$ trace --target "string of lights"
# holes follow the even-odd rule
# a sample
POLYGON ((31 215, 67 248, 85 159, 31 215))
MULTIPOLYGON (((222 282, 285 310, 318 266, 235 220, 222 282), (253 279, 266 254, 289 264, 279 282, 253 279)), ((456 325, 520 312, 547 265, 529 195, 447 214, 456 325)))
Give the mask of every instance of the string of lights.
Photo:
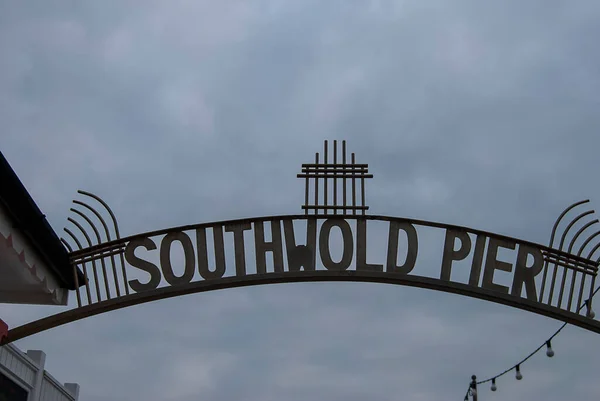
MULTIPOLYGON (((514 370, 515 370, 515 378, 518 380, 522 380, 523 376, 521 372, 521 365, 545 347, 546 347, 546 354, 549 358, 554 356, 554 351, 551 345, 551 340, 555 338, 567 325, 565 322, 557 331, 527 356, 511 367, 496 375, 484 380, 477 381, 475 375, 472 376, 464 401, 468 401, 470 395, 475 399, 477 392, 477 385, 491 382, 491 391, 497 391, 496 379, 514 370)), ((587 308, 586 315, 590 318, 594 318, 596 313, 589 307, 589 302, 596 294, 600 290, 600 286, 595 289, 590 298, 588 298, 578 310, 577 312, 581 311, 583 308, 587 308)))

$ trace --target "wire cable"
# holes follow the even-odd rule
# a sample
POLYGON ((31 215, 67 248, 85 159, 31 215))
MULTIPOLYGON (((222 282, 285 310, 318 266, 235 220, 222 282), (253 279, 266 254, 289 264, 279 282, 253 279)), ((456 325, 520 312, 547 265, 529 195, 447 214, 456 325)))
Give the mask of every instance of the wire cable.
MULTIPOLYGON (((523 359, 511 367, 496 375, 487 379, 475 382, 477 385, 486 383, 496 379, 506 374, 521 365, 537 353, 562 331, 569 323, 563 323, 559 328, 550 338, 545 341, 537 348, 523 359)), ((593 292, 591 296, 585 301, 577 311, 580 312, 583 308, 587 306, 589 301, 593 298, 600 289, 599 285, 593 292)), ((465 401, 467 401, 470 394, 471 388, 471 383, 469 383, 469 387, 465 396, 465 401)))

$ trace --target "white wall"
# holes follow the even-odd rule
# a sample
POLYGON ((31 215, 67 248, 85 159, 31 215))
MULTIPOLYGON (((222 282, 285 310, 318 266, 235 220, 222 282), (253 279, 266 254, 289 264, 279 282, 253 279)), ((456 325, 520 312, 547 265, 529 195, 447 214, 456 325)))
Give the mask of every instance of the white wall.
POLYGON ((29 393, 28 401, 78 401, 79 391, 79 385, 70 383, 63 385, 59 382, 46 371, 44 369, 46 355, 41 351, 29 351, 25 354, 12 344, 8 344, 0 347, 0 372, 28 391, 29 393))

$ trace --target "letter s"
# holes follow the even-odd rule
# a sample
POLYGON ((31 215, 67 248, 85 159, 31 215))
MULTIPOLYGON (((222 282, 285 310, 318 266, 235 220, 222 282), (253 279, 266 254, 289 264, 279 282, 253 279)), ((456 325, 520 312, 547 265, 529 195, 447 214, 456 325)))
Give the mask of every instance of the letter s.
POLYGON ((157 249, 156 244, 149 238, 141 238, 130 241, 127 245, 125 251, 125 258, 130 265, 146 272, 150 274, 150 279, 148 283, 142 284, 138 279, 129 281, 130 288, 137 292, 147 291, 156 289, 160 283, 161 279, 161 274, 159 268, 154 264, 140 258, 135 255, 136 248, 143 247, 149 250, 153 250, 157 249))

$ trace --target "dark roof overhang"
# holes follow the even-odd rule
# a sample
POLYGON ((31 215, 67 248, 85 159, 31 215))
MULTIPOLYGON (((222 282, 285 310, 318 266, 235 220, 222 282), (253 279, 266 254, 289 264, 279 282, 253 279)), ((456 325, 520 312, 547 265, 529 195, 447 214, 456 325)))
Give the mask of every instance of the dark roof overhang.
MULTIPOLYGON (((62 243, 14 171, 2 153, 0 151, 0 202, 12 219, 15 225, 27 239, 59 281, 62 288, 72 290, 76 289, 75 279, 67 250, 62 243)), ((85 281, 82 271, 77 268, 78 281, 81 287, 85 281)))

